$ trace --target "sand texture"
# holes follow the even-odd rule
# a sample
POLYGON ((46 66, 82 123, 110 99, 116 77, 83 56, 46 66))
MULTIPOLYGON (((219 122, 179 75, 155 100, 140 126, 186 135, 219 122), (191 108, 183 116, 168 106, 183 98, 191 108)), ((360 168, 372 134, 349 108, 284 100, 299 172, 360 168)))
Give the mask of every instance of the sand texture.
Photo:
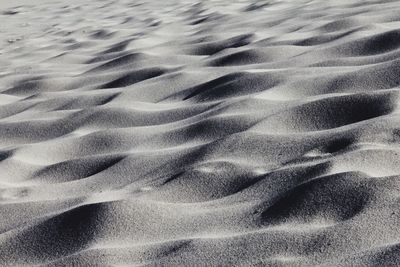
POLYGON ((400 94, 400 1, 328 0, 231 0, 194 1, 190 0, 107 0, 33 1, 14 7, 10 2, 0 5, 0 266, 325 266, 400 266, 400 94))

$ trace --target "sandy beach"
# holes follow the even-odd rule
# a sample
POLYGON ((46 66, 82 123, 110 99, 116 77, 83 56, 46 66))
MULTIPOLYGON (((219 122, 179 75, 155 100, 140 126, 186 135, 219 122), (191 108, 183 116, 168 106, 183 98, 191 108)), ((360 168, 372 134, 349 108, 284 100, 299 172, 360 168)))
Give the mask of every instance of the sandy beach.
POLYGON ((178 1, 132 0, 47 0, 33 1, 0 1, 0 266, 312 266, 400 266, 400 112, 400 1, 324 0, 236 0, 178 1))

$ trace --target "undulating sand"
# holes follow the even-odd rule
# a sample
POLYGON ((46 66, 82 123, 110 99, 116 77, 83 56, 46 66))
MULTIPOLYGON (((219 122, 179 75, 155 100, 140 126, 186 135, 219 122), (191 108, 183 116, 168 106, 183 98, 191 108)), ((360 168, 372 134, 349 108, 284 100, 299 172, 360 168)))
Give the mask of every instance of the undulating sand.
POLYGON ((329 0, 209 1, 169 0, 2 1, 0 10, 0 266, 364 266, 400 266, 400 112, 400 1, 329 0))

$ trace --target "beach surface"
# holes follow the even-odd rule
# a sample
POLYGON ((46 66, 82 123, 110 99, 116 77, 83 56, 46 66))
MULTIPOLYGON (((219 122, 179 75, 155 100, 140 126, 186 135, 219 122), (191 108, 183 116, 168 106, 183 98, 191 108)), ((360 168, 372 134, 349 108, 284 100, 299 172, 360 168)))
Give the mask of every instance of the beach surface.
POLYGON ((400 94, 400 1, 250 0, 181 0, 23 1, 0 1, 0 266, 364 266, 400 266, 400 94))

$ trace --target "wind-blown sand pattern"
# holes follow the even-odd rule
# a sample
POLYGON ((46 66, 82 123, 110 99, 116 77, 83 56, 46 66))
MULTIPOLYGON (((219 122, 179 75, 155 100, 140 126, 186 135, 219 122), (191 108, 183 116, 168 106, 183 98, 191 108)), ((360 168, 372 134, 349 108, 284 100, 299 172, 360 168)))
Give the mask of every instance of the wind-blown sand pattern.
POLYGON ((105 1, 73 0, 1 8, 0 16, 0 266, 400 266, 400 157, 400 119, 398 111, 400 75, 400 1, 276 1, 156 1, 105 1))

